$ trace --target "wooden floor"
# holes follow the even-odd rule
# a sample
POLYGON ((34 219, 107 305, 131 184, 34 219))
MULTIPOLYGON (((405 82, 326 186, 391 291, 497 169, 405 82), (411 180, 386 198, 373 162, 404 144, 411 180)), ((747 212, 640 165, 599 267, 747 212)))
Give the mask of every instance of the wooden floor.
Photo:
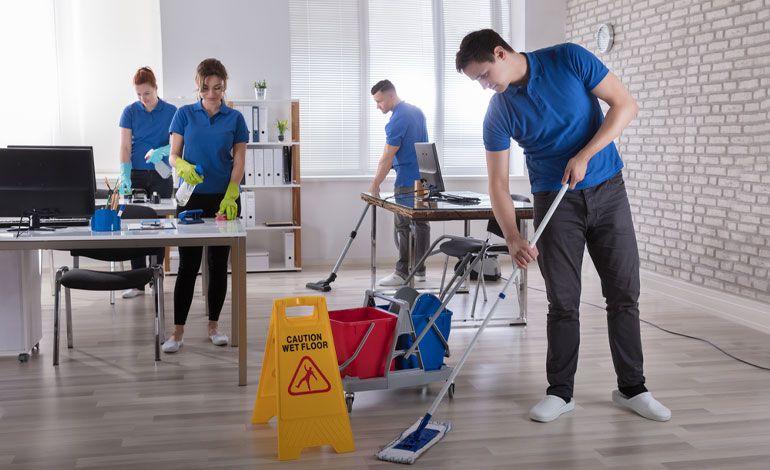
MULTIPOLYGON (((249 318, 249 386, 237 387, 236 349, 211 345, 206 339, 202 299, 195 300, 183 349, 156 364, 153 360, 151 299, 146 296, 109 305, 106 294, 73 293, 75 350, 63 348, 61 366, 51 366, 51 323, 52 299, 47 282, 44 286, 44 337, 40 354, 22 365, 13 357, 0 358, 0 469, 140 468, 185 469, 212 468, 394 468, 392 464, 377 461, 373 454, 422 415, 439 389, 439 383, 426 388, 357 393, 351 420, 357 451, 338 455, 329 448, 307 449, 295 462, 278 462, 275 423, 253 427, 248 424, 262 359, 272 298, 308 293, 303 284, 326 276, 328 268, 285 274, 251 274, 248 280, 249 318)), ((456 397, 443 403, 436 418, 452 421, 453 430, 417 462, 419 468, 464 469, 495 468, 540 469, 546 468, 699 469, 770 469, 770 372, 753 368, 726 356, 705 343, 675 336, 643 324, 642 328, 648 386, 658 399, 671 408, 674 416, 667 424, 649 421, 613 406, 609 397, 615 385, 602 310, 586 304, 582 310, 582 346, 575 391, 576 410, 547 425, 528 420, 528 409, 542 397, 545 389, 545 294, 537 270, 531 270, 529 326, 488 328, 456 383, 456 397)), ((770 367, 770 337, 708 314, 689 303, 679 302, 643 287, 642 317, 665 327, 705 337, 745 359, 770 367)), ((327 299, 331 309, 359 306, 370 277, 365 269, 344 268, 327 299)), ((455 359, 476 330, 454 328, 450 340, 455 359)), ((584 301, 601 305, 600 286, 595 278, 586 274, 584 301)), ((166 309, 171 312, 174 277, 167 278, 166 309)), ((457 317, 466 312, 467 295, 451 305, 457 317)), ((229 331, 229 299, 222 317, 229 331)), ((429 283, 439 278, 435 270, 429 270, 429 283)), ((509 303, 498 314, 512 313, 509 303)))

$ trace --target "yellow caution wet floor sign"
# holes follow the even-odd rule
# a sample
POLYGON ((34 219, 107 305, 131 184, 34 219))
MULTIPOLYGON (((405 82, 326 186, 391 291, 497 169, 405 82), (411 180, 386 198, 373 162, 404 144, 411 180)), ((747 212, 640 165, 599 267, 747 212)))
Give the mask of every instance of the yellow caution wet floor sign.
POLYGON ((274 300, 262 369, 252 417, 252 424, 265 423, 276 415, 278 420, 278 456, 280 460, 297 459, 303 448, 329 444, 338 452, 350 452, 355 449, 343 392, 325 299, 322 295, 290 298, 274 300), (287 317, 286 312, 289 307, 313 306, 313 314, 305 316, 287 317))

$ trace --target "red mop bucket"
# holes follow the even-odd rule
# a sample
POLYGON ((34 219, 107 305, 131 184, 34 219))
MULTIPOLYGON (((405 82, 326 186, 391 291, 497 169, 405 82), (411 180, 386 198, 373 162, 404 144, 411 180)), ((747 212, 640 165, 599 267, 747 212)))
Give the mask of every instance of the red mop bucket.
MULTIPOLYGON (((357 377, 361 379, 384 376, 384 366, 391 348, 393 336, 397 322, 397 315, 372 307, 362 307, 351 309, 329 311, 329 316, 338 363, 341 367, 348 360, 348 365, 340 371, 342 377, 348 376, 357 377)), ((394 370, 394 364, 391 364, 390 370, 394 370)))

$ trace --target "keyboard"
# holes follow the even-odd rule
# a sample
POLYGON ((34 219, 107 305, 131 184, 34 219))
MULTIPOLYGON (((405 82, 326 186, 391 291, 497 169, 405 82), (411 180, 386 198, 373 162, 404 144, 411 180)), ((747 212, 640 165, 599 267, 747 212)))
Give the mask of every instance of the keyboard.
MULTIPOLYGON (((41 218, 41 226, 54 227, 85 226, 89 225, 89 218, 61 218, 41 218)), ((0 217, 0 228, 6 228, 20 225, 25 226, 30 222, 27 217, 20 218, 18 217, 0 217)))

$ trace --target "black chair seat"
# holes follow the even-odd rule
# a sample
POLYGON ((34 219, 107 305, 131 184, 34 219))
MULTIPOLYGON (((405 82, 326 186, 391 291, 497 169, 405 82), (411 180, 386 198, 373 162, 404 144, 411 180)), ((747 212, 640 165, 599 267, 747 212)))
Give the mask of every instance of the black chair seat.
POLYGON ((441 244, 438 249, 446 255, 458 258, 463 258, 468 253, 474 254, 479 252, 483 244, 482 240, 476 240, 464 239, 462 240, 450 240, 441 244))
POLYGON ((153 268, 141 268, 128 271, 108 272, 83 269, 72 269, 62 274, 61 281, 62 286, 72 289, 98 291, 109 291, 122 290, 141 287, 150 282, 153 278, 153 268))

